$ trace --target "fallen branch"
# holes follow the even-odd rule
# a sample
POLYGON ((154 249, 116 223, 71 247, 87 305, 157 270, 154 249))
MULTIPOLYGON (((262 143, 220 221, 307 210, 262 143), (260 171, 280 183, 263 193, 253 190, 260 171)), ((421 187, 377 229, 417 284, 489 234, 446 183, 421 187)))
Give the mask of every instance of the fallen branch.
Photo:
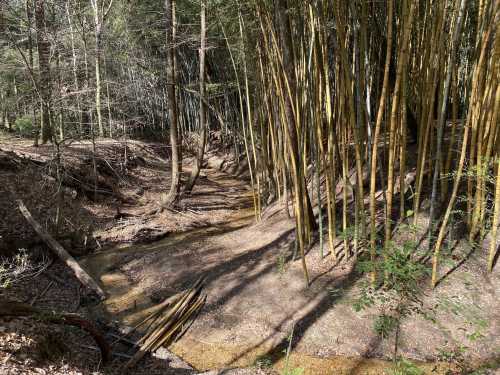
POLYGON ((55 282, 51 280, 48 284, 45 289, 40 292, 39 294, 35 295, 35 297, 31 300, 30 305, 33 306, 39 298, 43 297, 51 287, 54 283, 55 282))
MULTIPOLYGON (((112 356, 128 359, 132 358, 132 356, 127 354, 116 352, 112 352, 112 356)), ((92 346, 88 345, 84 345, 80 344, 79 347, 96 351, 97 351, 101 350, 97 347, 92 346)))
POLYGON ((80 282, 94 291, 101 299, 105 299, 106 297, 105 293, 97 283, 63 247, 49 234, 44 230, 38 222, 34 219, 22 200, 18 200, 19 209, 25 218, 37 233, 56 255, 70 267, 74 271, 75 275, 80 281, 80 282))
POLYGON ((106 340, 99 330, 89 321, 75 314, 59 313, 38 309, 28 304, 7 300, 0 298, 0 316, 12 316, 17 317, 28 316, 32 316, 40 320, 52 323, 69 325, 78 327, 90 334, 94 339, 100 350, 103 362, 108 362, 111 358, 111 350, 106 340))

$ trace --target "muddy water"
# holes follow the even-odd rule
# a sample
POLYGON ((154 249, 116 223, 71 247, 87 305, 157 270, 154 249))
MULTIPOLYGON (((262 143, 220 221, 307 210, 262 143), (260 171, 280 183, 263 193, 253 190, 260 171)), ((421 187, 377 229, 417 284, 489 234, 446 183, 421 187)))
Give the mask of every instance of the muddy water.
MULTIPOLYGON (((178 251, 170 258, 171 253, 179 249, 197 247, 202 240, 211 241, 227 233, 249 225, 253 222, 253 211, 248 209, 234 211, 226 223, 176 234, 152 244, 127 246, 119 246, 113 249, 86 257, 82 262, 84 266, 100 283, 108 296, 96 312, 102 314, 124 326, 133 326, 157 308, 150 299, 151 291, 157 289, 158 275, 145 274, 138 280, 130 276, 130 265, 148 270, 159 270, 166 275, 173 275, 179 267, 190 271, 191 262, 178 251), (155 268, 148 264, 148 259, 161 264, 155 268)), ((325 374, 374 375, 391 374, 392 363, 387 361, 357 357, 338 357, 321 358, 298 352, 292 352, 287 364, 282 353, 274 353, 272 347, 267 344, 255 346, 212 341, 207 342, 201 337, 193 337, 188 335, 168 348, 198 370, 207 370, 230 367, 246 367, 254 365, 259 357, 264 356, 273 363, 273 367, 279 371, 299 367, 305 370, 304 374, 325 374)), ((446 374, 447 366, 423 363, 418 365, 426 374, 433 375, 446 374)))

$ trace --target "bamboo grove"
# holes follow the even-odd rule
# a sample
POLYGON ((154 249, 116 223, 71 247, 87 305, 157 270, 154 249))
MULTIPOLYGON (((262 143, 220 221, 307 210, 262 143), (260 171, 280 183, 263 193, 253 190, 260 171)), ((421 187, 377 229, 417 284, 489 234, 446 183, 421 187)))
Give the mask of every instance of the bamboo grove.
MULTIPOLYGON (((248 166, 257 221, 267 204, 279 200, 295 221, 296 249, 301 257, 306 284, 310 283, 306 261, 306 252, 318 237, 324 261, 339 262, 365 253, 375 263, 390 251, 394 234, 402 223, 427 226, 426 251, 421 261, 433 263, 432 286, 439 280, 440 255, 452 221, 463 220, 469 241, 478 243, 490 235, 487 269, 492 270, 496 255, 500 208, 499 63, 499 37, 500 0, 386 0, 382 1, 286 0, 185 0, 159 2, 145 1, 0 1, 0 33, 3 71, 0 75, 2 127, 11 127, 18 117, 30 115, 43 142, 68 137, 118 137, 145 136, 162 141, 170 131, 174 180, 166 200, 172 203, 192 190, 201 166, 210 132, 221 132, 224 145, 248 166), (179 186, 186 142, 197 131, 196 168, 184 189, 179 186), (111 47, 120 52, 111 55, 111 47)), ((374 284, 384 278, 372 271, 371 279, 374 284)))
MULTIPOLYGON (((311 201, 313 195, 317 200, 320 243, 325 225, 330 253, 334 261, 368 251, 373 262, 390 248, 393 234, 398 224, 405 221, 419 223, 423 197, 430 201, 427 248, 433 263, 432 286, 437 285, 440 253, 450 219, 466 201, 463 211, 470 241, 482 239, 490 227, 494 239, 497 234, 499 208, 498 181, 499 146, 498 127, 498 104, 499 52, 498 33, 499 1, 406 1, 368 2, 318 1, 298 2, 284 1, 271 2, 255 1, 253 11, 258 19, 255 84, 254 96, 246 99, 253 102, 254 131, 259 137, 259 157, 254 163, 258 210, 264 193, 286 196, 288 185, 292 194, 297 240, 303 262, 305 278, 309 282, 304 254, 317 228, 311 201), (343 244, 341 254, 335 250, 338 240, 343 244)), ((492 270, 497 242, 490 241, 488 269, 492 270)), ((374 272, 371 281, 378 280, 374 272)))

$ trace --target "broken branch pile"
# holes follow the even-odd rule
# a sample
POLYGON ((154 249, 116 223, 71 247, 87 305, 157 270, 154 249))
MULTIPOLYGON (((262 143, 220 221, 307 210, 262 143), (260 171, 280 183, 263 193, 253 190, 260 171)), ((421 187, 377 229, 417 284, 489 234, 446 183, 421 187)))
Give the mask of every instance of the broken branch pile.
POLYGON ((160 346, 167 346, 181 337, 186 332, 206 301, 206 294, 202 292, 204 284, 204 279, 202 276, 191 288, 172 298, 166 300, 160 305, 159 309, 147 317, 134 328, 134 330, 150 322, 145 335, 138 341, 139 349, 126 365, 128 368, 132 367, 143 358, 146 353, 157 350, 160 346))

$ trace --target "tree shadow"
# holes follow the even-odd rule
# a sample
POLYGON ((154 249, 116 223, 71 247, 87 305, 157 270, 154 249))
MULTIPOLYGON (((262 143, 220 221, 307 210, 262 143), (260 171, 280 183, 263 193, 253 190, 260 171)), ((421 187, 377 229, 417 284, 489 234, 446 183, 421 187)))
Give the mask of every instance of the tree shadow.
MULTIPOLYGON (((468 260, 469 260, 472 255, 476 250, 476 249, 473 245, 471 248, 464 257, 455 264, 445 273, 437 280, 435 287, 439 285, 448 277, 459 268, 468 260)), ((458 247, 459 241, 457 240, 454 245, 450 252, 452 252, 458 247)))
POLYGON ((351 270, 347 275, 339 279, 325 283, 322 287, 323 291, 317 293, 302 306, 290 313, 275 327, 274 332, 241 353, 233 359, 232 364, 241 358, 270 341, 277 335, 286 324, 292 321, 295 315, 313 300, 317 300, 308 313, 294 322, 294 334, 290 341, 289 337, 283 337, 279 342, 266 352, 263 356, 268 357, 275 363, 286 357, 286 353, 289 347, 291 352, 298 346, 307 330, 311 327, 338 302, 339 299, 345 295, 347 290, 351 289, 359 278, 355 271, 351 270), (334 288, 341 291, 341 293, 333 296, 324 290, 334 288))

